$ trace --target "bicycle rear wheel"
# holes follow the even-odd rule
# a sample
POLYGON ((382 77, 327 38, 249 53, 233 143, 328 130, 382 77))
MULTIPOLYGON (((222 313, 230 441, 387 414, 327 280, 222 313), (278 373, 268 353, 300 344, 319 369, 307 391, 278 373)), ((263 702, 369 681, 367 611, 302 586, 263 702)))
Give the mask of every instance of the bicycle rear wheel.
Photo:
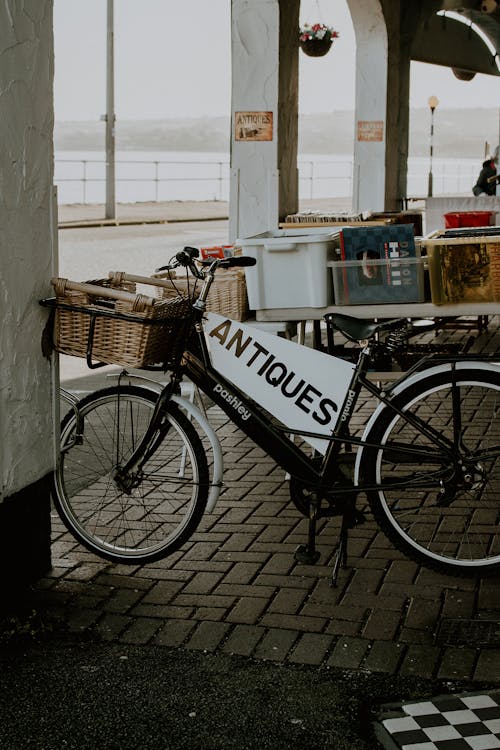
POLYGON ((179 548, 191 535, 199 524, 206 507, 209 476, 206 456, 200 439, 191 423, 175 404, 168 403, 165 415, 169 428, 167 435, 144 466, 139 485, 124 493, 115 480, 116 470, 128 459, 138 445, 151 417, 157 396, 147 389, 130 386, 116 386, 90 394, 78 404, 78 411, 66 414, 61 427, 61 453, 60 464, 55 474, 55 505, 68 530, 85 546, 98 555, 115 562, 141 564, 165 557, 179 548))
POLYGON ((385 487, 368 493, 368 500, 378 524, 396 546, 408 556, 428 566, 446 573, 473 575, 483 574, 500 569, 500 370, 457 368, 455 384, 450 370, 425 376, 394 398, 394 404, 406 414, 415 416, 439 433, 437 437, 426 436, 421 429, 409 424, 404 417, 387 408, 382 411, 366 438, 367 442, 378 443, 383 447, 363 450, 363 480, 385 487))

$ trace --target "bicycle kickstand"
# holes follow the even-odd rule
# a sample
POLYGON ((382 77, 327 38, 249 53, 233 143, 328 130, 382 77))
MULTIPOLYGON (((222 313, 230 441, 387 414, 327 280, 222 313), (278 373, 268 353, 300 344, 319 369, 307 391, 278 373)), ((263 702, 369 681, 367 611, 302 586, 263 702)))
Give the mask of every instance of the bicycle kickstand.
POLYGON ((333 564, 331 581, 331 585, 336 588, 337 586, 338 574, 341 567, 346 569, 347 565, 347 555, 348 531, 350 527, 350 523, 348 519, 349 511, 343 514, 338 543, 335 554, 333 564))
POLYGON ((342 515, 341 528, 339 534, 339 539, 334 558, 332 571, 331 584, 333 587, 337 587, 338 574, 341 567, 346 569, 348 556, 347 552, 348 542, 348 535, 349 529, 365 521, 364 513, 356 508, 356 500, 354 498, 345 509, 342 515))
POLYGON ((295 560, 302 564, 314 564, 320 559, 320 554, 316 549, 315 541, 316 539, 316 527, 321 501, 315 492, 311 497, 309 503, 308 541, 306 545, 299 545, 296 549, 294 555, 295 560))

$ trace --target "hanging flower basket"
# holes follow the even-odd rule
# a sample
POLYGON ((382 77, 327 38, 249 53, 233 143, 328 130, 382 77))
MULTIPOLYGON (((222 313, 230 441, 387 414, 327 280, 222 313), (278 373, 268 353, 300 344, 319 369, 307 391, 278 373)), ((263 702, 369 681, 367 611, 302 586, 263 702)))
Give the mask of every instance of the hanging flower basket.
POLYGON ((300 46, 306 55, 314 57, 325 56, 331 47, 333 42, 340 35, 334 29, 323 24, 317 23, 312 25, 306 24, 300 29, 299 36, 299 40, 300 46))

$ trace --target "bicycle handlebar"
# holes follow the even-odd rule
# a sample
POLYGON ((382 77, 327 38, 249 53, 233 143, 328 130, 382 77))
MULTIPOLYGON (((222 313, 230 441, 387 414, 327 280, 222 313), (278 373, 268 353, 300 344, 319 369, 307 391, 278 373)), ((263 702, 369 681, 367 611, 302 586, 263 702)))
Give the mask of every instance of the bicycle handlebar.
POLYGON ((209 266, 209 271, 214 271, 218 268, 250 267, 256 265, 256 259, 248 256, 236 256, 224 258, 207 259, 203 261, 198 261, 199 254, 199 250, 188 246, 176 253, 175 258, 172 262, 165 266, 158 268, 157 271, 170 270, 180 266, 189 268, 195 277, 199 278, 203 278, 203 273, 196 267, 196 261, 203 266, 209 266))

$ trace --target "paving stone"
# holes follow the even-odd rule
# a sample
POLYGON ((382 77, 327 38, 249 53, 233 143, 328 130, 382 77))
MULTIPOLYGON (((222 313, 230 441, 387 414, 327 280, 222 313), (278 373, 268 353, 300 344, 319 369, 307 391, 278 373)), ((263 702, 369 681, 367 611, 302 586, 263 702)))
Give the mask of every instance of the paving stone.
POLYGON ((472 678, 477 658, 477 653, 476 649, 470 648, 462 648, 454 646, 446 649, 441 660, 437 675, 438 679, 465 680, 472 678))
POLYGON ((369 647, 369 641, 357 638, 347 637, 339 638, 336 644, 333 652, 327 663, 329 666, 347 669, 357 669, 360 665, 369 647))
POLYGON ((264 598, 252 598, 246 597, 238 600, 227 616, 227 621, 242 624, 256 624, 259 620, 268 603, 268 600, 264 598))
POLYGON ((405 561, 399 560, 392 562, 385 576, 385 582, 390 583, 413 583, 417 574, 419 568, 418 564, 411 561, 403 560, 405 561))
POLYGON ((226 574, 223 580, 225 585, 233 583, 240 584, 249 584, 255 577, 260 569, 260 564, 253 562, 239 562, 232 566, 230 570, 226 574))
POLYGON ((104 561, 95 564, 87 563, 73 567, 67 574, 67 579, 82 581, 90 581, 107 567, 108 563, 104 561))
POLYGON ((363 630, 363 637, 376 640, 392 640, 399 628, 401 617, 400 613, 396 611, 388 611, 380 609, 375 609, 370 614, 367 622, 363 630))
POLYGON ((74 609, 70 609, 66 614, 66 621, 70 632, 76 633, 80 633, 85 631, 92 627, 96 623, 100 616, 99 610, 89 609, 81 609, 78 608, 74 609))
POLYGON ((263 575, 269 574, 274 575, 288 575, 295 563, 294 559, 287 554, 273 554, 262 570, 263 575))
POLYGON ((183 594, 187 595, 194 594, 209 594, 223 578, 223 573, 210 573, 199 573, 193 577, 189 583, 183 588, 183 594))
POLYGON ((154 581, 147 578, 136 576, 115 575, 110 573, 100 573, 95 580, 96 583, 117 588, 128 588, 146 591, 154 585, 154 581))
POLYGON ((191 620, 186 620, 168 619, 157 633, 153 641, 155 644, 172 647, 179 647, 187 639, 189 635, 195 628, 197 623, 191 620))
POLYGON ((185 645, 188 649, 212 652, 216 650, 228 632, 230 627, 227 623, 204 621, 199 624, 189 638, 185 645))
POLYGON ((201 607, 194 610, 193 617, 194 619, 200 621, 221 621, 225 618, 227 611, 225 608, 207 607, 201 607))
POLYGON ((482 681, 490 681, 498 683, 500 672, 500 649, 483 649, 480 654, 478 660, 474 674, 474 679, 482 681))
POLYGON ((160 627, 160 623, 157 619, 149 618, 138 618, 130 623, 120 637, 120 641, 125 643, 141 645, 150 642, 160 627))
POLYGON ((426 601, 424 605, 421 599, 415 597, 411 599, 404 623, 405 627, 416 629, 429 630, 434 629, 442 606, 440 601, 426 601))
POLYGON ((295 575, 287 576, 264 574, 259 574, 254 582, 257 585, 269 586, 275 589, 285 586, 304 589, 309 589, 311 585, 311 581, 308 579, 294 572, 295 575))
POLYGON ((255 652, 256 657, 262 659, 276 661, 283 661, 285 660, 297 637, 297 633, 292 630, 286 630, 272 629, 267 632, 256 647, 255 652))
POLYGON ((245 551, 255 539, 255 535, 247 533, 233 533, 224 542, 223 544, 219 545, 219 551, 245 551))
POLYGON ((410 645, 408 649, 402 665, 400 669, 400 673, 406 675, 417 675, 423 677, 432 677, 437 669, 440 655, 440 649, 434 646, 420 645, 410 645))
POLYGON ((307 596, 307 592, 301 589, 283 588, 278 590, 277 594, 270 604, 268 610, 271 613, 294 614, 298 611, 307 596))
POLYGON ((183 559, 187 561, 191 560, 198 561, 210 560, 214 554, 218 551, 220 545, 216 542, 200 542, 192 545, 190 549, 183 555, 183 559))
POLYGON ((192 616, 195 609, 195 606, 178 606, 173 604, 169 605, 148 605, 140 603, 128 613, 135 617, 152 617, 166 619, 174 618, 177 619, 187 619, 192 616))
POLYGON ((133 621, 131 617, 118 614, 107 614, 100 619, 96 626, 96 630, 101 638, 106 641, 111 641, 117 639, 120 635, 133 621))
POLYGON ((355 636, 359 635, 362 628, 362 623, 356 620, 351 622, 344 620, 339 620, 335 619, 330 621, 325 629, 326 633, 333 636, 355 636))
POLYGON ((184 570, 187 579, 191 579, 196 572, 219 573, 223 574, 230 570, 232 563, 228 561, 203 560, 199 561, 195 560, 186 560, 183 558, 180 564, 184 570))
POLYGON ((372 672, 378 672, 388 674, 395 674, 405 651, 403 644, 384 641, 376 641, 371 645, 362 668, 372 672))
POLYGON ((366 569, 362 570, 356 570, 352 578, 349 583, 349 593, 362 596, 367 593, 376 593, 379 588, 384 575, 382 571, 374 569, 366 569))
POLYGON ((480 609, 495 610, 498 612, 500 609, 500 598, 499 594, 500 588, 500 575, 496 575, 482 580, 479 585, 478 606, 480 609))
POLYGON ((343 606, 352 607, 359 607, 361 603, 367 609, 376 609, 403 612, 407 600, 405 596, 389 596, 373 594, 367 594, 362 597, 362 602, 360 602, 360 597, 356 594, 351 594, 349 589, 341 601, 343 606))
POLYGON ((234 654, 247 657, 251 656, 257 644, 266 632, 265 628, 251 625, 236 625, 223 645, 222 650, 230 654, 234 654))
POLYGON ((445 590, 444 602, 441 617, 452 619, 471 619, 475 611, 475 603, 476 597, 474 591, 461 591, 445 590))
POLYGON ((142 571, 144 577, 157 581, 163 580, 180 581, 187 581, 192 577, 193 573, 189 570, 164 569, 152 566, 152 567, 143 568, 142 571))
POLYGON ((396 638, 403 643, 412 644, 425 644, 430 645, 434 644, 435 638, 434 631, 430 629, 426 630, 415 629, 403 627, 396 638))
POLYGON ((143 596, 143 592, 127 589, 121 589, 113 592, 111 596, 102 605, 103 610, 109 612, 128 612, 143 596))
POLYGON ((230 608, 234 604, 236 597, 234 596, 223 596, 212 594, 205 596, 201 594, 185 594, 181 592, 171 603, 176 606, 191 607, 210 606, 230 608))
POLYGON ((320 632, 324 630, 326 623, 325 619, 306 617, 300 615, 274 614, 265 613, 262 617, 260 622, 263 626, 279 628, 287 628, 308 632, 320 632))
POLYGON ((332 644, 333 640, 332 636, 316 633, 304 633, 299 639, 288 657, 288 661, 303 664, 318 665, 322 664, 327 653, 332 644))

